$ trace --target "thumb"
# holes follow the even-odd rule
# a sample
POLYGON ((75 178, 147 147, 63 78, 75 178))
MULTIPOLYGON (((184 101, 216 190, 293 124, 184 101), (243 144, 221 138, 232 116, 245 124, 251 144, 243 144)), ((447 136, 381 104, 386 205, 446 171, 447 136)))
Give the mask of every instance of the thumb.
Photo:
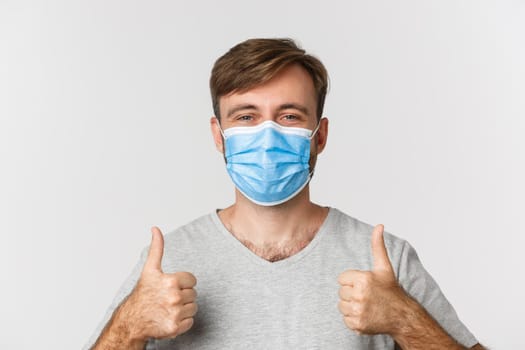
POLYGON ((162 271, 161 267, 161 263, 163 255, 164 247, 164 241, 162 233, 158 227, 155 226, 151 228, 152 235, 152 239, 147 258, 145 263, 144 270, 155 271, 162 271))
POLYGON ((384 241, 383 232, 384 234, 384 227, 381 223, 374 228, 372 235, 372 247, 373 263, 373 267, 374 271, 387 271, 393 273, 393 269, 390 262, 384 241))

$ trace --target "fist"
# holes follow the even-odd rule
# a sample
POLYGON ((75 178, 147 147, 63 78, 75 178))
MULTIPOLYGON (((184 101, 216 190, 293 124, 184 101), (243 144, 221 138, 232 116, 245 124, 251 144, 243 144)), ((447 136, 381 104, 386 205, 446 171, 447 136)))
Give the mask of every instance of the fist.
POLYGON ((407 296, 397 281, 384 244, 383 233, 384 229, 383 225, 377 225, 372 232, 373 271, 366 271, 348 270, 340 274, 338 281, 340 285, 339 293, 340 301, 338 306, 347 327, 361 334, 393 334, 398 323, 396 320, 400 315, 407 296))
POLYGON ((161 268, 161 264, 164 248, 164 242, 162 234, 157 227, 152 227, 152 240, 147 259, 137 285, 126 301, 122 308, 123 317, 128 320, 130 334, 133 339, 146 340, 150 338, 170 338, 175 337, 189 330, 194 323, 193 316, 197 313, 196 292, 194 288, 197 279, 189 272, 164 273, 161 268))

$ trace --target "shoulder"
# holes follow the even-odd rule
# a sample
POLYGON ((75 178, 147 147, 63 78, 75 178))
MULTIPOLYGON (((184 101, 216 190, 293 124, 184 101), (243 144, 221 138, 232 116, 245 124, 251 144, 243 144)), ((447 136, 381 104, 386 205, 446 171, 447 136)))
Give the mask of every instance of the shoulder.
POLYGON ((211 231, 217 231, 217 226, 213 216, 216 215, 212 212, 201 216, 181 226, 174 229, 170 230, 164 235, 165 243, 173 241, 179 241, 185 239, 194 239, 198 236, 208 235, 211 231))
MULTIPOLYGON (((358 267, 365 269, 371 268, 372 261, 371 248, 371 237, 375 224, 374 225, 350 215, 336 208, 330 208, 330 222, 327 226, 329 240, 333 240, 334 245, 340 245, 353 256, 362 256, 364 265, 358 267)), ((384 241, 392 264, 395 269, 399 267, 408 251, 413 251, 413 249, 407 241, 396 234, 389 232, 387 223, 385 224, 384 241)))
MULTIPOLYGON (((162 262, 162 267, 165 272, 170 272, 176 270, 184 270, 191 267, 187 265, 195 264, 195 261, 202 261, 205 257, 210 255, 217 246, 217 242, 220 241, 222 235, 218 234, 219 228, 215 218, 216 214, 212 212, 201 216, 177 228, 167 231, 164 235, 164 250, 162 262)), ((143 249, 142 259, 144 260, 149 250, 149 245, 143 249)))
MULTIPOLYGON (((334 233, 352 241, 366 244, 368 245, 371 241, 371 234, 375 226, 375 223, 374 225, 347 214, 336 208, 330 208, 330 214, 332 217, 332 228, 334 233)), ((396 250, 405 249, 408 243, 407 241, 399 236, 388 231, 387 225, 385 225, 384 238, 385 244, 388 249, 394 249, 396 250)))

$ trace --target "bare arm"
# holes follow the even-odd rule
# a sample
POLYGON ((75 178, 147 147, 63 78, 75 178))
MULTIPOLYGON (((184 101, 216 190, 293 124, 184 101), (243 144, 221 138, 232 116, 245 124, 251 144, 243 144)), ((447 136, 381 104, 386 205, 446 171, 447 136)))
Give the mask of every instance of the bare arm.
MULTIPOLYGON (((400 310, 398 324, 391 333, 397 344, 404 350, 418 350, 422 349, 431 350, 462 350, 467 348, 458 343, 427 313, 425 309, 409 296, 405 294, 404 303, 400 310)), ((485 350, 479 343, 470 348, 477 350, 485 350)))
POLYGON ((139 339, 134 339, 134 337, 131 333, 131 327, 126 321, 127 317, 126 316, 125 305, 126 299, 115 311, 113 315, 101 333, 98 339, 92 348, 92 350, 118 350, 122 349, 139 350, 144 349, 146 342, 139 339))

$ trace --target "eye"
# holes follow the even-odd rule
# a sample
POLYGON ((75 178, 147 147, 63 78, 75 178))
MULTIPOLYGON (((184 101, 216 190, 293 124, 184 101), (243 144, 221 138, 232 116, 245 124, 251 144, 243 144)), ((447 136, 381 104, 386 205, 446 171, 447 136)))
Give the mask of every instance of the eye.
POLYGON ((280 123, 283 123, 283 125, 296 126, 302 122, 303 122, 304 118, 301 117, 303 116, 296 114, 283 114, 280 118, 280 123))
POLYGON ((249 121, 253 120, 253 117, 249 115, 242 115, 236 118, 239 121, 249 121))

